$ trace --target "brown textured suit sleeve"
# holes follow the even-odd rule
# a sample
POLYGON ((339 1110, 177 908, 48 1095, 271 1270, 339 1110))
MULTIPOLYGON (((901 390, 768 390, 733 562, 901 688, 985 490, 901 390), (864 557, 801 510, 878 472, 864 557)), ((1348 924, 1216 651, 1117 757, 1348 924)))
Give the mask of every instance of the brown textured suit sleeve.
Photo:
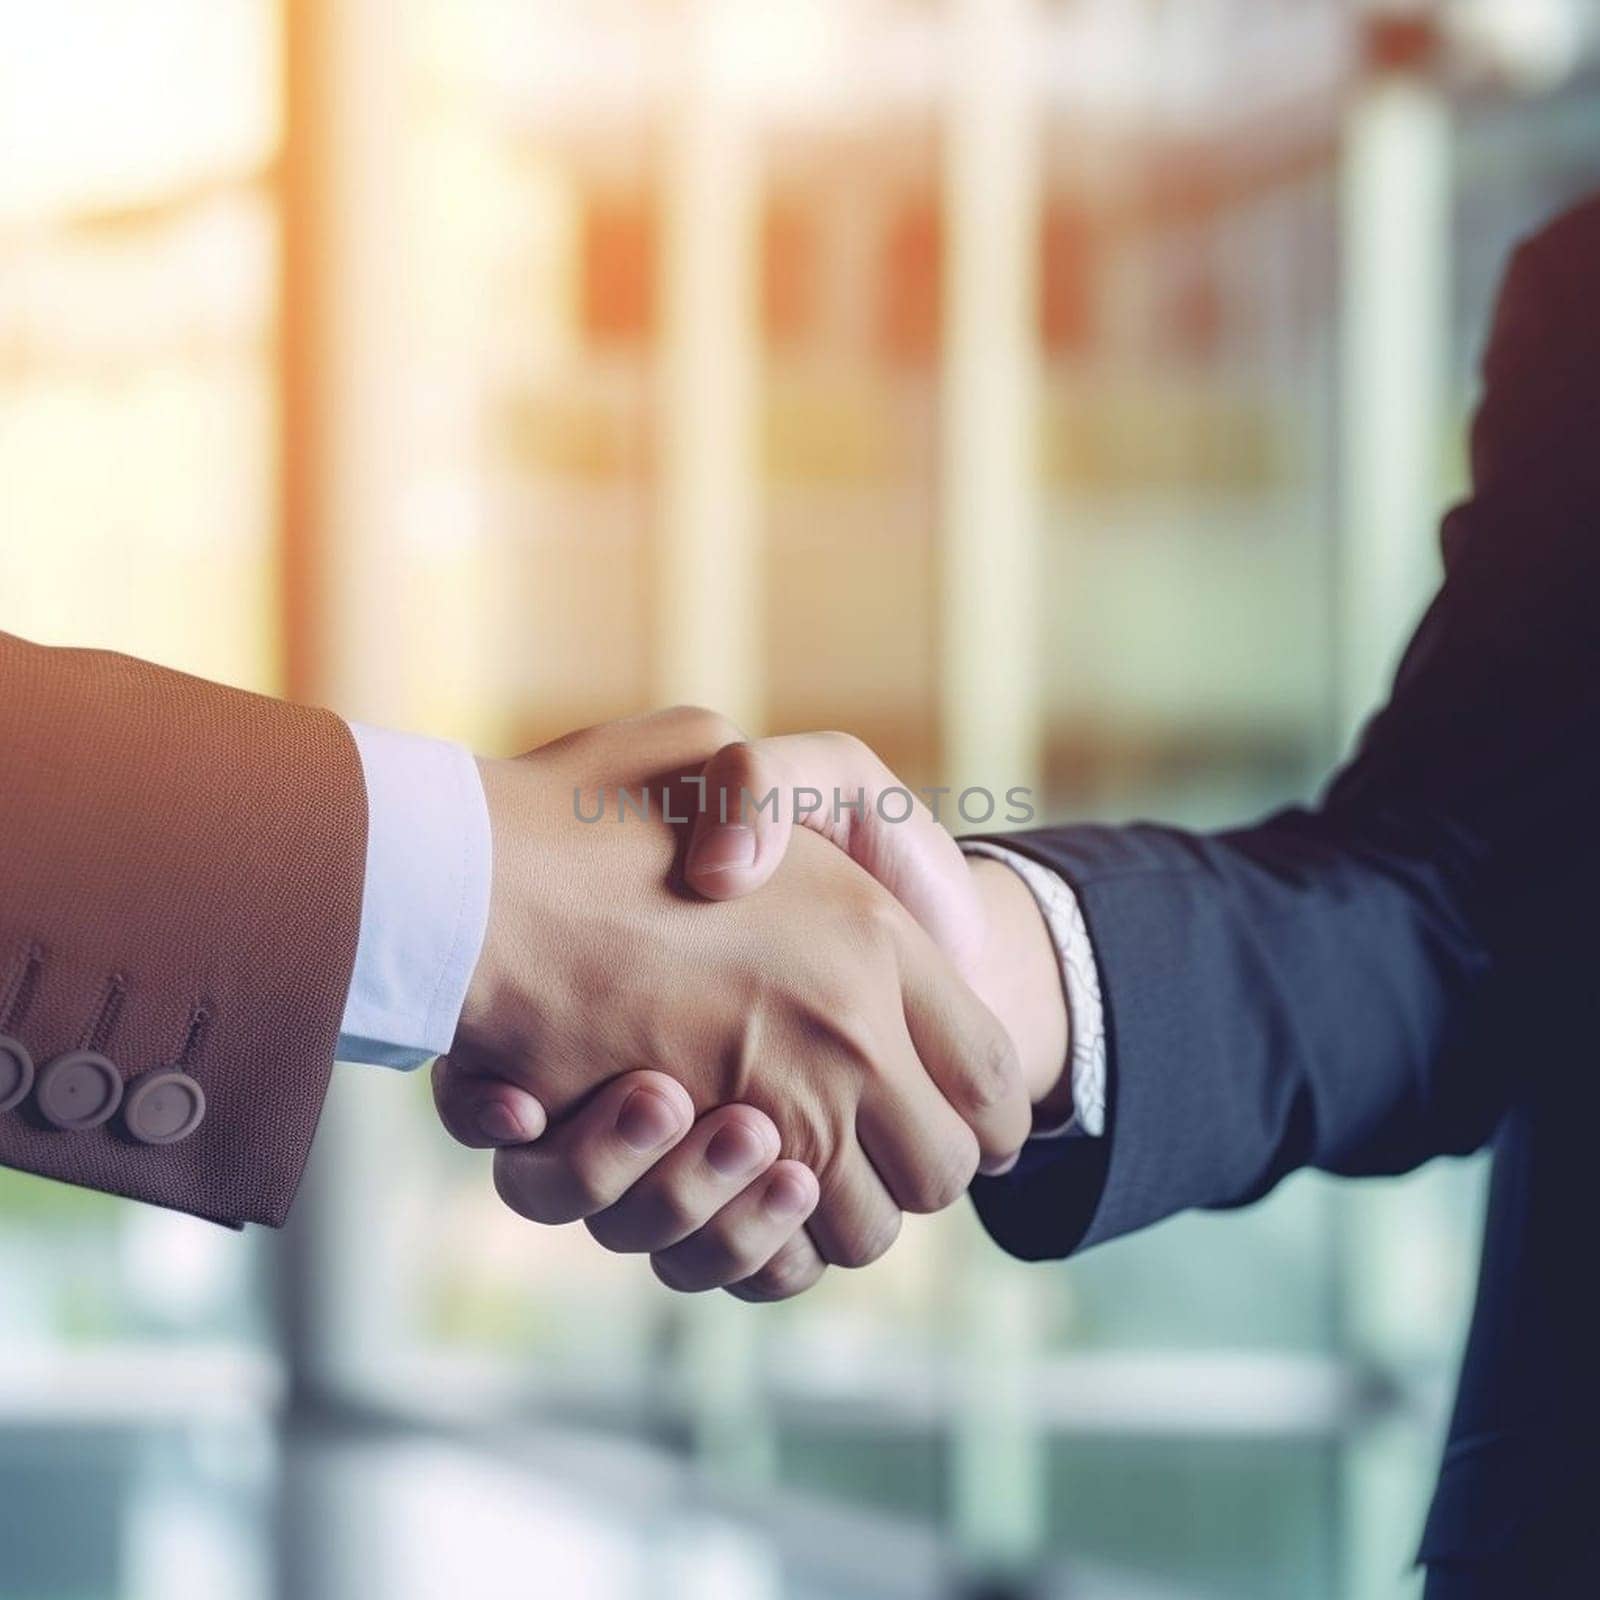
POLYGON ((85 1132, 51 1126, 35 1092, 0 1117, 0 1164, 231 1223, 282 1224, 295 1193, 324 1097, 356 950, 365 867, 366 797, 358 753, 346 725, 333 715, 234 690, 112 653, 40 647, 0 633, 0 1033, 21 1042, 41 1070, 65 1052, 92 1048, 111 1060, 130 1092, 140 1075, 178 1066, 204 1089, 205 1119, 181 1143, 139 1143, 123 1113, 85 1132))

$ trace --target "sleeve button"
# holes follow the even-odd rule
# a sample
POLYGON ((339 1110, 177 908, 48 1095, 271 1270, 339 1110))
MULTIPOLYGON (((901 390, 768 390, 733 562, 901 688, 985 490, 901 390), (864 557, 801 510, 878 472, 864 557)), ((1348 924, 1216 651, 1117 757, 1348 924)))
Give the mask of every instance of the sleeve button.
POLYGON ((159 1071, 140 1076, 130 1089, 124 1107, 124 1124, 129 1135, 137 1142, 148 1145, 170 1145, 184 1140, 200 1126, 206 1111, 205 1092, 195 1079, 179 1071, 159 1071))
POLYGON ((123 1097, 123 1080, 116 1066, 97 1051, 72 1051, 52 1060, 39 1074, 35 1096, 36 1107, 46 1120, 60 1130, 85 1131, 101 1126, 115 1114, 123 1097))
POLYGON ((0 1034, 0 1113, 10 1112, 27 1097, 35 1082, 35 1069, 30 1053, 17 1039, 0 1034))

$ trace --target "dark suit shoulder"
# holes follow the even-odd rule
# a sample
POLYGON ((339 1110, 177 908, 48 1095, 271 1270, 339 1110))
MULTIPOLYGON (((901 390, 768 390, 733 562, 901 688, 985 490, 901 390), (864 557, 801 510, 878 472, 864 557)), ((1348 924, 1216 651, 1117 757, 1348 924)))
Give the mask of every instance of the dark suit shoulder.
POLYGON ((1600 407, 1600 324, 1595 289, 1600 280, 1600 197, 1599 193, 1540 228, 1517 246, 1501 284, 1483 362, 1483 398, 1471 432, 1473 479, 1479 490, 1504 482, 1532 463, 1549 460, 1552 451, 1589 453, 1589 426, 1600 407))

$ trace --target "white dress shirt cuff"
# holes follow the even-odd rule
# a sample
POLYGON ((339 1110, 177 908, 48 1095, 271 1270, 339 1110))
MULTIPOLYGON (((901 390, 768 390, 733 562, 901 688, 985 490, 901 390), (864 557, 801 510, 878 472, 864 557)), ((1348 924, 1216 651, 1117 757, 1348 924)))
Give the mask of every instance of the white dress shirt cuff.
POLYGON ((1069 1033, 1068 1063, 1074 1111, 1065 1123, 1035 1129, 1032 1138, 1045 1139, 1073 1136, 1102 1137, 1105 1126, 1107 1056, 1103 1005, 1098 970, 1088 930, 1075 893, 1062 877, 1028 857, 984 840, 961 840, 963 852, 1000 860, 1017 872, 1036 899, 1059 960, 1068 1013, 1069 1033))
POLYGON ((449 742, 350 723, 364 772, 368 803, 366 870, 357 954, 338 1044, 338 1059, 409 1069, 449 1050, 487 926, 492 870, 491 833, 486 801, 475 760, 467 749, 449 742))

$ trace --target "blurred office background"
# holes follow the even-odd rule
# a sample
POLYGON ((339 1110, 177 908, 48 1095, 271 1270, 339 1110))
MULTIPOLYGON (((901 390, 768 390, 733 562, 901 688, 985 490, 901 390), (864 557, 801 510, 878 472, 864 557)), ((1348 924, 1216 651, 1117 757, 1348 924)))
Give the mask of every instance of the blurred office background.
MULTIPOLYGON (((1045 815, 1237 820, 1314 788, 1362 718, 1434 577, 1436 515, 1463 484, 1462 430, 1496 275, 1516 235, 1600 180, 1600 38, 1584 0, 1479 0, 1385 8, 1309 0, 0 0, 0 626, 37 638, 115 646, 213 676, 507 751, 594 720, 686 698, 727 708, 753 729, 854 728, 913 782, 1038 786, 1045 815)), ((1079 1597, 1373 1600, 1404 1596, 1473 1277, 1481 1168, 1466 1162, 1358 1190, 1300 1178, 1245 1216, 1186 1218, 1065 1267, 1006 1263, 962 1212, 911 1223, 891 1258, 781 1309, 675 1298, 576 1230, 534 1231, 497 1207, 483 1159, 453 1149, 433 1124, 424 1077, 341 1067, 296 1221, 283 1239, 229 1233, 0 1171, 0 1595, 7 1600, 418 1600, 480 1592, 604 1599, 930 1596, 961 1580, 1079 1597)))

